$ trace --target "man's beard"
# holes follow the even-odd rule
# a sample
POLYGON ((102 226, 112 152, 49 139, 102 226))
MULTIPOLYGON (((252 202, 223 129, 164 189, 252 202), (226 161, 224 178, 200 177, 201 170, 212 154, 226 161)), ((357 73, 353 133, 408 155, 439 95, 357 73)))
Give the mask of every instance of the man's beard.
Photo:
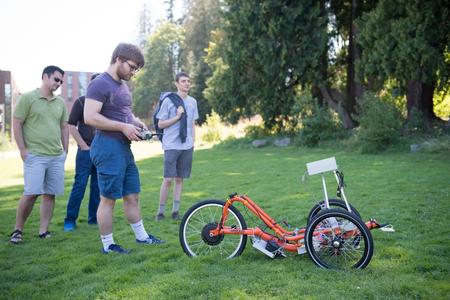
POLYGON ((128 73, 124 73, 119 69, 117 73, 118 76, 120 80, 129 81, 131 79, 131 75, 128 75, 128 73))

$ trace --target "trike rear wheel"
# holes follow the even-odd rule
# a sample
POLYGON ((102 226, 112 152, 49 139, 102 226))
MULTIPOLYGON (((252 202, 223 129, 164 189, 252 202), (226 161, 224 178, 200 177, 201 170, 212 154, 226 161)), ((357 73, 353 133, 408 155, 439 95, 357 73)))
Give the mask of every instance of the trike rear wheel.
POLYGON ((372 258, 374 246, 371 234, 369 230, 363 222, 353 214, 341 209, 326 209, 317 214, 308 225, 305 234, 305 247, 311 259, 319 266, 323 268, 336 269, 356 269, 366 267, 372 258))
MULTIPOLYGON (((326 209, 325 204, 325 200, 322 200, 322 201, 316 204, 310 211, 307 218, 307 223, 309 223, 317 214, 325 209, 326 209)), ((347 211, 347 209, 346 205, 344 201, 340 199, 328 199, 329 203, 330 209, 343 209, 347 211)), ((362 219, 360 214, 356 208, 354 207, 349 203, 349 205, 353 213, 360 219, 362 219)))
MULTIPOLYGON (((198 203, 191 207, 185 214, 180 224, 179 235, 180 243, 184 252, 189 256, 214 256, 226 258, 232 258, 241 254, 245 247, 247 240, 247 236, 230 234, 225 235, 213 236, 209 235, 210 230, 215 229, 221 221, 223 208, 226 202, 218 200, 206 200, 198 203)), ((228 216, 224 225, 238 229, 246 229, 247 227, 244 219, 241 214, 234 206, 230 206, 228 216)))

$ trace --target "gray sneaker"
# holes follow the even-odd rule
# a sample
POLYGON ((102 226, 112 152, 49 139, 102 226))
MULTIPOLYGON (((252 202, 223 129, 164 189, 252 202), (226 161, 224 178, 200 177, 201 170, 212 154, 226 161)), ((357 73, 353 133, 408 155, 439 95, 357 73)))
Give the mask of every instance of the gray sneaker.
POLYGON ((158 213, 155 218, 157 222, 158 222, 164 219, 165 217, 163 213, 158 213))

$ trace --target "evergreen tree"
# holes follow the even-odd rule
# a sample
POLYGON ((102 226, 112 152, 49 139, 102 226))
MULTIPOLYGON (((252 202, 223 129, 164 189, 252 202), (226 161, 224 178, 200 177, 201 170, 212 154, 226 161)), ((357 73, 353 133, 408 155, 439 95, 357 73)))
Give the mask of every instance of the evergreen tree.
POLYGON ((182 61, 183 63, 183 69, 187 71, 190 75, 192 84, 190 94, 197 100, 199 112, 199 124, 203 123, 206 119, 206 115, 211 112, 210 106, 203 93, 206 88, 206 81, 212 74, 211 68, 205 63, 206 50, 211 38, 211 32, 219 26, 221 20, 219 15, 221 7, 220 0, 191 0, 188 5, 188 11, 183 24, 185 31, 186 38, 184 44, 182 61))
POLYGON ((151 12, 147 4, 144 4, 139 16, 138 31, 138 43, 141 48, 145 48, 148 37, 150 35, 152 27, 151 20, 151 12))
POLYGON ((168 50, 171 46, 178 50, 181 46, 184 38, 182 27, 168 22, 163 22, 158 26, 153 34, 149 38, 145 52, 145 57, 146 63, 142 70, 137 75, 134 81, 135 85, 133 107, 133 111, 137 116, 145 118, 150 118, 155 105, 159 99, 160 93, 162 92, 175 90, 174 83, 174 76, 177 71, 171 61, 173 59, 179 63, 179 53, 175 52, 173 57, 168 50))
POLYGON ((364 50, 360 67, 360 72, 367 77, 371 76, 378 79, 380 86, 389 78, 395 78, 406 91, 408 119, 418 111, 426 122, 437 118, 433 111, 433 95, 438 81, 448 84, 449 68, 449 61, 445 62, 445 58, 448 54, 450 42, 450 29, 448 0, 417 0, 413 1, 399 0, 381 0, 374 10, 364 15, 359 22, 361 30, 359 42, 364 50))
POLYGON ((237 121, 239 116, 247 116, 257 112, 262 115, 266 127, 280 129, 283 123, 288 119, 298 85, 305 84, 315 80, 318 76, 317 72, 321 54, 326 47, 327 42, 326 27, 326 18, 320 8, 320 3, 312 0, 306 1, 287 1, 267 0, 254 2, 246 1, 228 0, 224 15, 225 23, 223 27, 224 35, 220 35, 221 45, 211 44, 208 60, 213 66, 213 76, 208 82, 210 86, 206 91, 214 109, 231 121, 237 121), (215 59, 220 52, 224 55, 219 59, 215 59))

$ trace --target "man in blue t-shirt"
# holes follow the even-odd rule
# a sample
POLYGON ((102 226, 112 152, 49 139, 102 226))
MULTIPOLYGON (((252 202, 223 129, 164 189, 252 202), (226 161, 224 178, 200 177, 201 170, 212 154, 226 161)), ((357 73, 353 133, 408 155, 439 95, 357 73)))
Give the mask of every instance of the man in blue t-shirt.
POLYGON ((139 200, 140 184, 139 173, 130 148, 131 141, 140 141, 139 135, 140 129, 147 129, 146 125, 132 114, 132 97, 127 85, 123 82, 130 80, 145 63, 143 54, 139 48, 134 45, 122 43, 114 49, 109 68, 89 84, 86 96, 84 112, 85 123, 96 128, 97 132, 92 142, 90 155, 97 170, 100 195, 100 204, 97 211, 97 220, 103 246, 103 253, 114 252, 124 254, 131 252, 114 243, 112 230, 113 212, 116 198, 124 198, 124 212, 136 236, 136 242, 143 244, 159 244, 163 241, 147 233, 144 227, 139 206, 139 200))

